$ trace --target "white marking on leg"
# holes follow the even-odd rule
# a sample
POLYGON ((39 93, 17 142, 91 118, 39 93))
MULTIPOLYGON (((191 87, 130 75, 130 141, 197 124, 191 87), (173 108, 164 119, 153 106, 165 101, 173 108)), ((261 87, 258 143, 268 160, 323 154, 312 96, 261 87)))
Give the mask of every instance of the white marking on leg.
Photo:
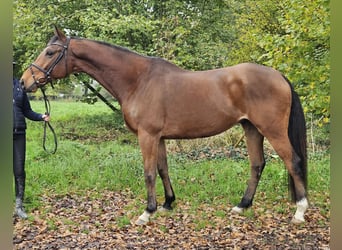
POLYGON ((301 223, 305 222, 304 215, 304 214, 308 207, 308 202, 306 198, 303 198, 303 199, 299 201, 296 203, 297 207, 297 209, 293 219, 292 220, 293 223, 301 223))
POLYGON ((151 215, 152 214, 146 211, 144 211, 144 213, 140 216, 139 217, 137 221, 134 223, 137 225, 144 225, 148 223, 149 221, 149 219, 151 215))
POLYGON ((237 214, 242 214, 244 210, 244 209, 237 206, 236 206, 232 208, 232 212, 239 213, 237 214))

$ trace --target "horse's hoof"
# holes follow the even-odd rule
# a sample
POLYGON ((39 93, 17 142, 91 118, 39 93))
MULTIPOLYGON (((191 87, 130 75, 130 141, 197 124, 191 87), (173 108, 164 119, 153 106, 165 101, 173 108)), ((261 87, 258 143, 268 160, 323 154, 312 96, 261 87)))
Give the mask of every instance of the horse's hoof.
POLYGON ((20 208, 16 208, 16 212, 15 210, 17 216, 22 219, 27 219, 28 217, 26 213, 22 207, 20 208))
POLYGON ((136 220, 135 225, 140 226, 145 225, 149 222, 144 220, 143 220, 139 218, 140 219, 136 220))
POLYGON ((158 208, 158 211, 161 212, 165 212, 170 211, 170 210, 162 206, 158 208))
POLYGON ((158 206, 158 211, 161 212, 169 212, 173 210, 174 209, 170 206, 160 206, 159 208, 158 206))
POLYGON ((149 218, 151 215, 149 212, 145 211, 144 212, 141 216, 139 216, 138 220, 134 223, 137 225, 145 225, 149 222, 149 218))
POLYGON ((244 210, 244 209, 237 206, 233 207, 231 211, 238 214, 242 214, 244 210))
POLYGON ((302 219, 296 218, 294 217, 291 221, 292 224, 300 224, 305 223, 305 219, 304 218, 302 219))

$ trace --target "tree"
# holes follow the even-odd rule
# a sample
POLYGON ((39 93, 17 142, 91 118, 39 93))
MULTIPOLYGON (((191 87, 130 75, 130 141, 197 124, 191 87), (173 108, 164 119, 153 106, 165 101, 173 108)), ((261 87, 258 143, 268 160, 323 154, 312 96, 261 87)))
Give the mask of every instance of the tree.
POLYGON ((330 74, 330 47, 329 43, 330 33, 329 6, 329 0, 321 0, 299 1, 295 0, 273 1, 264 0, 258 1, 246 0, 237 14, 238 18, 237 26, 241 33, 240 37, 236 42, 236 48, 239 48, 234 53, 239 60, 252 61, 274 67, 279 70, 291 80, 295 86, 296 90, 300 94, 304 107, 305 113, 314 115, 319 122, 318 125, 322 125, 329 122, 330 113, 329 108, 330 99, 329 94, 330 74))

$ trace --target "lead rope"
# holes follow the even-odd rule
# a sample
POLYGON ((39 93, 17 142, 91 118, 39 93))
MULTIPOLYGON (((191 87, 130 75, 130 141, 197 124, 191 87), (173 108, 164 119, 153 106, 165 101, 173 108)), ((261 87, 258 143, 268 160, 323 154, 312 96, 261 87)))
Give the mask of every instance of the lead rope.
MULTIPOLYGON (((47 153, 54 154, 57 150, 57 145, 58 147, 57 141, 57 137, 55 132, 52 126, 49 121, 44 121, 44 125, 43 140, 43 148, 47 153), (53 135, 54 139, 54 147, 52 151, 47 150, 46 145, 47 125, 48 126, 53 135)), ((46 96, 45 91, 43 88, 41 88, 43 95, 45 106, 46 111, 45 113, 46 115, 50 115, 50 103, 46 96)))

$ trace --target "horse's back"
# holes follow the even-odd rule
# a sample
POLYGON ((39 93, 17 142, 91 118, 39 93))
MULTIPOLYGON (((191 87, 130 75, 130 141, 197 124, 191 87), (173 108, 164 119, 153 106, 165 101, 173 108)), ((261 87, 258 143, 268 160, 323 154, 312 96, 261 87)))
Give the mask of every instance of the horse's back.
POLYGON ((244 119, 248 119, 256 126, 263 129, 268 127, 263 125, 269 121, 278 121, 276 116, 283 115, 287 112, 291 102, 290 89, 280 72, 268 67, 250 63, 242 63, 234 66, 218 69, 203 71, 187 71, 175 67, 171 67, 167 64, 155 65, 153 74, 141 89, 136 93, 138 97, 131 104, 129 110, 126 114, 139 121, 140 126, 147 127, 152 131, 161 131, 161 135, 166 138, 193 138, 213 135, 224 131, 244 119))

